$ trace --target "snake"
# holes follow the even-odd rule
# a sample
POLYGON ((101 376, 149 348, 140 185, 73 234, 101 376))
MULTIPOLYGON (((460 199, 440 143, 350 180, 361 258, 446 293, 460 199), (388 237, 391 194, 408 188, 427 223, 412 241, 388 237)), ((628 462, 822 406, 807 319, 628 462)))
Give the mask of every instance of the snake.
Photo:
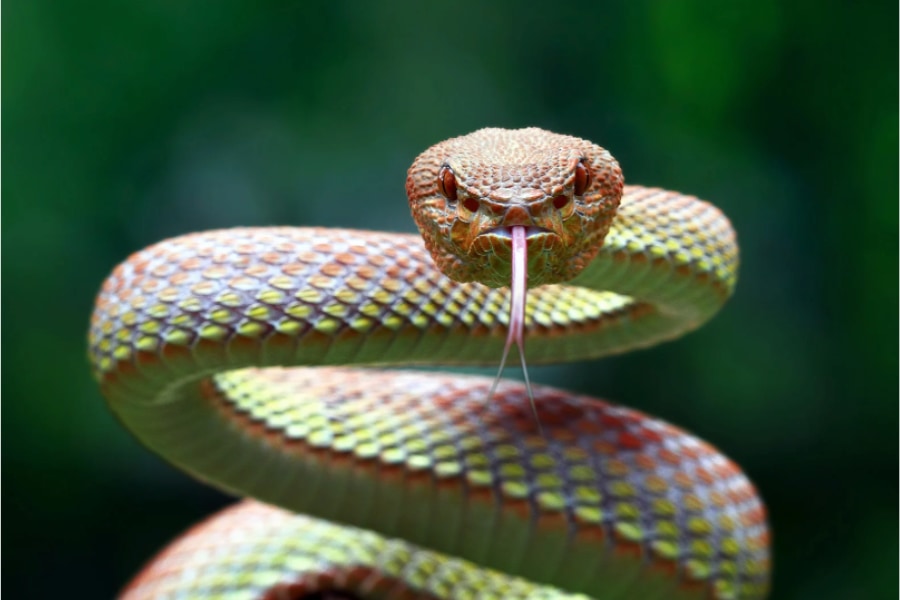
POLYGON ((419 235, 311 227, 237 228, 181 235, 136 252, 112 271, 98 293, 88 335, 92 370, 111 411, 142 445, 192 476, 243 500, 190 529, 159 553, 121 592, 122 598, 763 598, 770 588, 770 537, 764 503, 742 469, 706 441, 637 410, 553 387, 436 369, 495 364, 515 344, 528 365, 588 360, 673 340, 715 316, 735 288, 739 258, 734 227, 719 209, 690 195, 624 183, 621 167, 608 151, 587 140, 534 128, 511 130, 488 128, 436 144, 417 157, 408 171, 405 188, 419 235))

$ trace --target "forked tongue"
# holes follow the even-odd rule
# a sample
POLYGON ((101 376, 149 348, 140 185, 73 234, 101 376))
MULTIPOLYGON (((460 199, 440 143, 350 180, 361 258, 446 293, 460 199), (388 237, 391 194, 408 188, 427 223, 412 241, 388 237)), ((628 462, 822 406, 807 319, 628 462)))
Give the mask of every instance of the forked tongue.
POLYGON ((507 336, 498 372, 492 385, 488 397, 488 401, 492 398, 500 381, 510 350, 513 344, 517 346, 525 381, 527 394, 540 432, 541 429, 527 368, 524 351, 524 337, 523 337, 527 283, 527 257, 526 228, 522 226, 511 226, 512 249, 511 272, 511 292, 509 322, 507 336))

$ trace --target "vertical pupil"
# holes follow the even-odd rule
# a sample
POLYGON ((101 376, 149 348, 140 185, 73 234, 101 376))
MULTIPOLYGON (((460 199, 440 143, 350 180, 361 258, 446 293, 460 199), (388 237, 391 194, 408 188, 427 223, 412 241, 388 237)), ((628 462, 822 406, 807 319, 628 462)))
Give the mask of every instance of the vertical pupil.
POLYGON ((441 194, 446 198, 452 201, 457 200, 457 189, 455 176, 451 169, 447 167, 443 167, 439 174, 439 181, 438 181, 441 194))
POLYGON ((575 195, 580 196, 586 191, 590 184, 591 179, 589 171, 582 160, 576 164, 574 179, 574 191, 575 195))

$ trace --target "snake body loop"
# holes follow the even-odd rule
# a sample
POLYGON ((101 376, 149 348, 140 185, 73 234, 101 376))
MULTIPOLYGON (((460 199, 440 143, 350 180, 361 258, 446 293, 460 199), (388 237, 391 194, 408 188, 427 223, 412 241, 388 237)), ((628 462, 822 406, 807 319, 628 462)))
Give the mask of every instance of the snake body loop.
MULTIPOLYGON (((501 355, 507 322, 508 290, 451 280, 438 270, 418 236, 316 228, 248 228, 193 234, 161 242, 130 257, 104 282, 90 326, 90 355, 96 376, 112 410, 144 445, 193 475, 233 494, 256 497, 211 519, 170 546, 126 590, 125 597, 301 597, 330 590, 380 598, 669 597, 763 597, 768 587, 768 536, 763 505, 749 481, 734 464, 705 442, 637 411, 541 386, 535 388, 536 409, 544 430, 539 435, 524 387, 504 381, 488 404, 489 378, 348 367, 491 364, 501 355)), ((532 364, 587 359, 647 346, 682 335, 712 317, 736 284, 737 248, 729 221, 714 207, 694 198, 657 189, 626 186, 602 245, 572 281, 529 289, 525 319, 528 359, 532 364)))

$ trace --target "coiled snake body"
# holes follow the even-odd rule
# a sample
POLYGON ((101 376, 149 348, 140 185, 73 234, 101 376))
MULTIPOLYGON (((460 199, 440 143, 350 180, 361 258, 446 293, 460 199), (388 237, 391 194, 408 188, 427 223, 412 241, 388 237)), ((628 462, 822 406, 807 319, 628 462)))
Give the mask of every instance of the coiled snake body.
POLYGON ((229 492, 254 498, 213 517, 172 544, 125 589, 124 597, 323 598, 336 590, 348 597, 404 598, 697 597, 761 597, 767 593, 769 573, 768 535, 763 505, 745 475, 714 448, 679 429, 630 409, 545 387, 535 387, 533 408, 524 385, 502 381, 489 399, 490 378, 352 368, 345 365, 488 364, 500 358, 508 328, 518 329, 531 364, 593 358, 672 339, 710 319, 731 293, 736 279, 737 247, 729 221, 712 205, 678 193, 624 185, 618 165, 606 151, 584 140, 533 129, 513 131, 487 129, 433 146, 410 167, 406 190, 422 237, 347 230, 304 228, 248 228, 185 235, 144 249, 116 268, 100 290, 90 329, 90 359, 111 409, 144 445, 193 475, 229 492), (514 274, 517 263, 531 284, 522 313, 510 315, 509 284, 524 293, 525 276, 514 274))

